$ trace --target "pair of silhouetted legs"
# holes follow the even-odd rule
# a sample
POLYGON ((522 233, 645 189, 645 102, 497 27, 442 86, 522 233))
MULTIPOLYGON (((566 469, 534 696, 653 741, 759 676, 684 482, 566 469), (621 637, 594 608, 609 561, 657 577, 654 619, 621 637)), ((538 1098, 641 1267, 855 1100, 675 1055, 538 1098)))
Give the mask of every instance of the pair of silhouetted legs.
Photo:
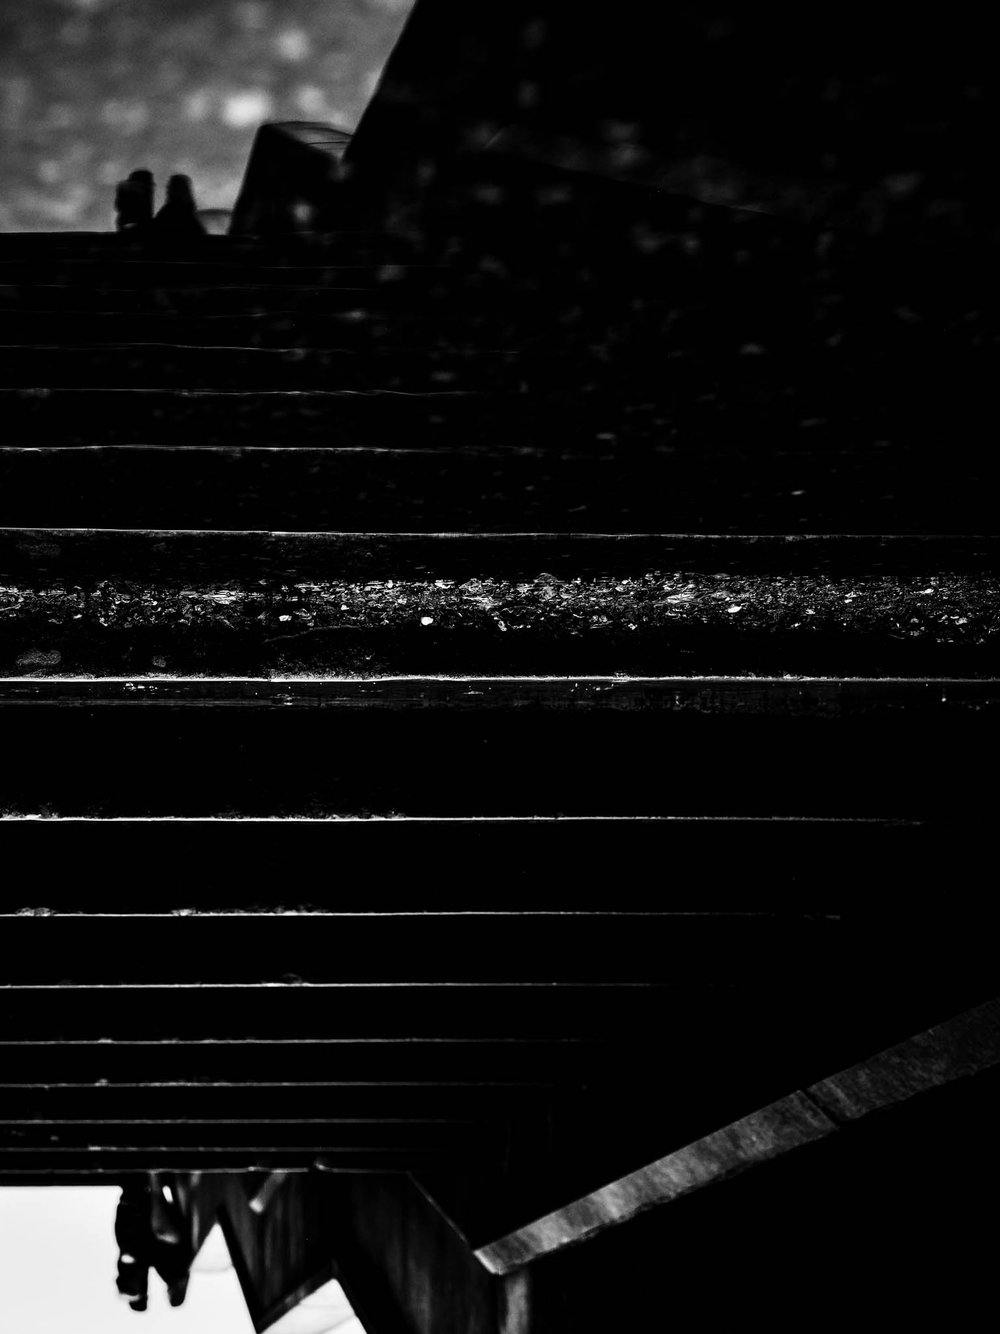
POLYGON ((190 177, 178 174, 170 177, 167 185, 165 202, 158 212, 154 213, 154 178, 148 170, 136 170, 117 186, 115 197, 116 225, 118 231, 138 235, 192 236, 206 234, 198 215, 190 177))
POLYGON ((148 1278, 150 1267, 155 1269, 167 1287, 170 1306, 180 1306, 186 1297, 192 1253, 190 1226, 178 1204, 176 1187, 171 1178, 152 1173, 148 1178, 135 1181, 124 1186, 116 1214, 115 1235, 120 1249, 117 1284, 119 1294, 128 1299, 131 1310, 144 1311, 148 1303, 148 1278))

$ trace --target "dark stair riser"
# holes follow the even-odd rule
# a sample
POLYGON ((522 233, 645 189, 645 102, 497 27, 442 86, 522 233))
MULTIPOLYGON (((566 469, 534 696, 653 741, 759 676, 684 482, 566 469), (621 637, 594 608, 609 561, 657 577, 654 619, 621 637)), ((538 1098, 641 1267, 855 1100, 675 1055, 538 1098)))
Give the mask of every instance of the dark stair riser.
POLYGON ((0 808, 8 815, 179 817, 383 815, 454 816, 621 815, 918 818, 973 822, 986 817, 993 796, 980 777, 996 743, 996 722, 976 713, 943 715, 916 728, 907 716, 857 719, 626 712, 389 710, 194 709, 170 706, 73 709, 31 703, 0 709, 7 763, 0 784, 0 808))
POLYGON ((75 1171, 81 1178, 108 1173, 118 1177, 131 1173, 221 1170, 234 1173, 250 1171, 311 1170, 321 1161, 323 1171, 368 1173, 407 1172, 438 1167, 448 1158, 439 1153, 408 1149, 391 1152, 384 1149, 339 1151, 321 1142, 297 1149, 275 1150, 267 1144, 237 1148, 214 1147, 185 1149, 145 1145, 130 1149, 111 1147, 105 1150, 92 1147, 0 1153, 0 1175, 34 1177, 43 1179, 75 1171))
POLYGON ((415 1118, 398 1123, 324 1121, 321 1117, 303 1120, 293 1116, 277 1122, 255 1118, 250 1107, 246 1117, 231 1121, 184 1119, 175 1122, 123 1120, 57 1122, 52 1120, 15 1122, 7 1118, 0 1122, 0 1161, 12 1154, 78 1150, 113 1151, 117 1148, 139 1151, 144 1147, 161 1146, 186 1150, 238 1151, 248 1146, 288 1150, 298 1157, 306 1144, 334 1154, 364 1151, 394 1155, 409 1153, 473 1154, 501 1141, 505 1127, 502 1121, 473 1127, 460 1122, 422 1123, 415 1118))
POLYGON ((605 1077, 620 1061, 624 1050, 620 1042, 612 1052, 602 1040, 528 1038, 522 1041, 478 1039, 427 1041, 314 1040, 298 1035, 287 1041, 277 1037, 230 1041, 211 1039, 203 1010, 202 1034, 186 1041, 145 1038, 112 1041, 101 1038, 67 1043, 58 1039, 59 1024, 37 1043, 20 1036, 4 1040, 2 1086, 79 1084, 108 1088, 113 1098, 123 1086, 196 1083, 201 1091, 221 1080, 237 1083, 249 1099, 260 1084, 271 1090, 275 1083, 306 1087, 303 1097, 332 1081, 370 1089, 376 1106, 394 1107, 398 1085, 435 1089, 454 1083, 512 1088, 530 1084, 533 1098, 542 1096, 538 1089, 558 1084, 584 1084, 589 1079, 605 1077))
MULTIPOLYGON (((481 430, 474 412, 451 400, 436 414, 430 405, 391 431, 392 415, 376 405, 371 414, 386 426, 383 445, 350 446, 362 428, 359 416, 330 405, 329 448, 187 445, 4 448, 0 456, 0 526, 35 527, 243 529, 502 532, 515 522, 521 531, 699 531, 711 523, 721 532, 772 531, 776 520, 789 532, 989 531, 992 522, 990 464, 968 450, 942 480, 938 460, 913 450, 905 478, 900 477, 900 454, 878 449, 792 448, 764 461, 749 443, 743 450, 637 448, 629 459, 567 448, 560 434, 551 447, 449 443, 481 430), (973 483, 979 500, 970 505, 967 495, 973 483), (861 479, 869 489, 859 502, 858 485, 861 479)), ((258 419, 234 403, 241 427, 226 432, 235 441, 247 429, 260 437, 291 440, 318 432, 315 417, 258 419)), ((168 419, 153 416, 135 431, 152 438, 168 431, 168 419)), ((185 413, 179 410, 174 434, 184 436, 185 413)))
POLYGON ((574 987, 342 989, 324 992, 302 987, 214 989, 154 988, 61 989, 3 988, 0 1005, 8 1033, 16 1017, 18 1038, 4 1038, 4 1081, 79 1082, 79 1069, 89 1067, 93 1079, 151 1080, 237 1077, 249 1086, 262 1080, 261 1060, 267 1061, 266 1083, 282 1074, 300 1082, 355 1075, 383 1087, 385 1115, 390 1115, 394 1082, 415 1077, 426 1084, 474 1079, 480 1073, 499 1082, 537 1077, 547 1060, 553 1083, 648 1087, 655 1070, 676 1089, 698 1076, 732 1087, 754 1085, 751 1109, 992 996, 996 979, 956 969, 927 980, 918 994, 901 970, 892 988, 870 973, 858 974, 839 993, 820 986, 799 988, 792 1007, 779 978, 762 977, 753 985, 733 987, 584 988, 574 987), (644 1049, 647 1063, 631 1069, 644 1049), (705 1051, 713 1052, 710 1070, 705 1067, 705 1051))
POLYGON ((217 916, 121 917, 7 917, 0 922, 8 958, 4 983, 36 984, 196 982, 253 983, 266 981, 419 983, 665 981, 691 984, 744 982, 774 969, 791 976, 830 975, 852 957, 858 967, 870 948, 859 939, 860 922, 804 917, 642 914, 512 915, 217 916))
MULTIPOLYGON (((505 911, 515 913, 584 910, 706 912, 862 912, 867 919, 895 921, 902 910, 938 920, 942 910, 938 888, 953 866, 955 845, 975 845, 981 836, 968 818, 955 824, 875 821, 667 820, 628 817, 618 820, 470 820, 162 821, 0 820, 0 853, 9 865, 76 864, 102 867, 100 895, 74 881, 51 876, 44 886, 21 881, 5 888, 5 912, 157 912, 210 910, 307 911, 505 911), (288 867, 300 863, 314 868, 309 880, 289 879, 288 867), (143 866, 142 895, 137 900, 133 867, 143 866), (417 879, 413 868, 434 865, 434 877, 417 879), (623 877, 622 869, 643 866, 644 873, 623 877), (746 867, 766 869, 766 876, 746 876, 746 867)), ((961 895, 955 886, 948 901, 960 915, 981 898, 976 883, 961 895)))
POLYGON ((80 1084, 17 1086, 3 1085, 3 1124, 56 1123, 64 1129, 111 1123, 146 1124, 150 1135, 154 1125, 182 1127, 184 1123, 211 1126, 247 1121, 290 1127, 311 1122, 351 1128, 367 1126, 372 1134, 383 1125, 398 1135, 410 1120, 430 1128, 454 1125, 496 1130, 511 1114, 542 1106, 553 1093, 549 1085, 485 1083, 349 1085, 294 1083, 275 1088, 264 1084, 176 1083, 166 1086, 162 1082, 127 1086, 80 1084))

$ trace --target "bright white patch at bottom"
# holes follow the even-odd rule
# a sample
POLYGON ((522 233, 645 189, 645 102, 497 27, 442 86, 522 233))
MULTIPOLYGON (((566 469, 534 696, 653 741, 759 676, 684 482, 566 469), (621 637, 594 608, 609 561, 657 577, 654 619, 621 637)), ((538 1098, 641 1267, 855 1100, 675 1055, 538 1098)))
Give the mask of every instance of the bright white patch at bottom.
POLYGON ((334 1279, 318 1289, 269 1328, 268 1334, 327 1334, 330 1330, 339 1334, 365 1334, 364 1328, 353 1311, 341 1285, 334 1279))
MULTIPOLYGON (((117 1187, 0 1187, 0 1325, 6 1334, 115 1334, 253 1334, 253 1327, 232 1265, 214 1271, 194 1266, 185 1304, 170 1309, 163 1283, 151 1272, 147 1312, 132 1312, 116 1290, 117 1247, 114 1235, 114 1219, 120 1192, 117 1187)), ((358 1334, 357 1329, 344 1324, 339 1334, 358 1334)))

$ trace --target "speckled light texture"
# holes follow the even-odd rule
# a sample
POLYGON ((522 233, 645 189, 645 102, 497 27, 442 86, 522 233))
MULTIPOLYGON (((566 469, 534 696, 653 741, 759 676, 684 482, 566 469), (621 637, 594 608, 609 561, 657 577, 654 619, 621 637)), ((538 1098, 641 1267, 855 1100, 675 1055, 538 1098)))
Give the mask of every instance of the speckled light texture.
POLYGON ((152 169, 162 187, 171 172, 191 175, 200 207, 226 209, 233 205, 256 128, 266 120, 329 121, 351 130, 357 122, 411 5, 409 0, 103 0, 5 0, 0 10, 0 231, 112 229, 114 184, 139 166, 152 169))

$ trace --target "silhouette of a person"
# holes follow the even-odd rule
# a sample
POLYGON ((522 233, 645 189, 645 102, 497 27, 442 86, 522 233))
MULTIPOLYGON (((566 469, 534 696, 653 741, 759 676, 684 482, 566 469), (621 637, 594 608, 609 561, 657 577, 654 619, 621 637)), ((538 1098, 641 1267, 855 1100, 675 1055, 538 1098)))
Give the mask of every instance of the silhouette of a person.
POLYGON ((153 231, 159 236, 200 236, 205 234, 205 229, 198 216, 190 178, 185 175, 177 174, 170 177, 167 185, 165 202, 153 219, 153 231))
POLYGON ((116 226, 117 231, 131 232, 142 231, 150 225, 153 219, 154 181, 152 173, 147 170, 137 170, 132 172, 126 180, 119 182, 115 196, 116 226))
POLYGON ((116 1215, 115 1234, 120 1250, 117 1283, 119 1293, 128 1300, 131 1309, 139 1312, 147 1310, 149 1268, 154 1268, 167 1287, 170 1306, 181 1306, 186 1296, 193 1253, 189 1220, 185 1219, 178 1203, 175 1182, 152 1172, 148 1177, 128 1182, 123 1188, 116 1215))

